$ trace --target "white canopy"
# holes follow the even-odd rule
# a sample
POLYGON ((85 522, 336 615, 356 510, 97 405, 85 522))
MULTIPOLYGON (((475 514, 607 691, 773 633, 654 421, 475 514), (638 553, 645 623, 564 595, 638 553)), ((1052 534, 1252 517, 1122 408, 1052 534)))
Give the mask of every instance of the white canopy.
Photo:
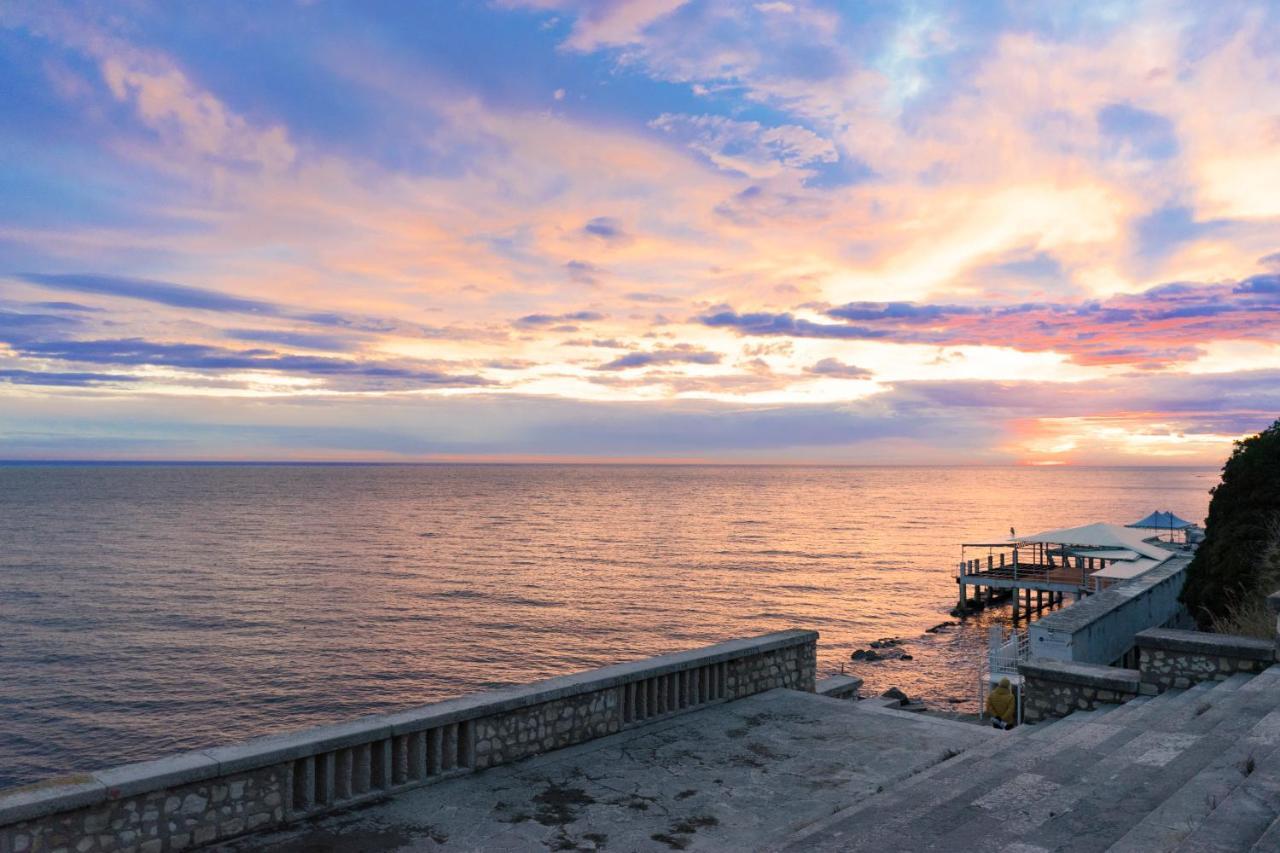
POLYGON ((1015 541, 1022 543, 1042 543, 1089 548, 1129 550, 1160 563, 1170 555, 1166 550, 1145 542, 1143 534, 1134 529, 1107 523, 1095 523, 1078 527, 1046 531, 1028 536, 1018 537, 1015 541))
POLYGON ((1091 577, 1096 577, 1114 579, 1126 579, 1134 577, 1158 565, 1162 560, 1146 558, 1129 561, 1120 561, 1092 573, 1091 577))

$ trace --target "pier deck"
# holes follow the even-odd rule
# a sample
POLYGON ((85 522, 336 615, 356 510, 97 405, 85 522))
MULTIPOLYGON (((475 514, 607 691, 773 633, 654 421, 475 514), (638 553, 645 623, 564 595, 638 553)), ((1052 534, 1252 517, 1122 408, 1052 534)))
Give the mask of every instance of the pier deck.
POLYGON ((359 850, 372 851, 607 849, 644 851, 760 849, 780 845, 791 833, 957 753, 1001 734, 989 728, 887 710, 877 702, 849 702, 797 691, 778 689, 539 757, 398 794, 393 799, 341 812, 274 835, 258 835, 217 849, 231 853, 359 850))
POLYGON ((1050 567, 1038 565, 1021 565, 1016 568, 1012 566, 997 567, 989 570, 984 569, 970 574, 960 575, 960 584, 968 586, 977 586, 1006 589, 1036 590, 1073 593, 1091 588, 1089 573, 1079 568, 1058 566, 1050 567))

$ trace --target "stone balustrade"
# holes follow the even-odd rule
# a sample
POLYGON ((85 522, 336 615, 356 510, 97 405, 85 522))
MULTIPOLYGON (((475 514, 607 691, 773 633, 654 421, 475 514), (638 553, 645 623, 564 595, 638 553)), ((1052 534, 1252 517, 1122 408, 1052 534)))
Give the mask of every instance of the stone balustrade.
POLYGON ((1228 635, 1169 629, 1150 629, 1139 633, 1135 637, 1140 656, 1139 665, 1143 682, 1155 685, 1160 692, 1172 688, 1186 688, 1198 682, 1209 680, 1224 680, 1234 673, 1257 673, 1270 666, 1276 659, 1275 641, 1228 635))
POLYGON ((590 740, 701 708, 777 688, 815 691, 817 632, 796 629, 436 703, 395 714, 383 715, 88 773, 0 791, 0 853, 166 853, 223 841, 249 832, 270 830, 335 809, 590 740))

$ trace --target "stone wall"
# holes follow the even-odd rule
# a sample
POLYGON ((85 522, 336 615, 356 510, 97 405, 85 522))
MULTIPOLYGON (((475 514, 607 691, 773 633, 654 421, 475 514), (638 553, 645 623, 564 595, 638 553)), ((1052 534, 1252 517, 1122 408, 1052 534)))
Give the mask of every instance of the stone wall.
POLYGON ((1186 688, 1201 681, 1225 679, 1235 673, 1257 673, 1270 666, 1276 660, 1276 646, 1274 641, 1182 630, 1153 629, 1137 633, 1135 640, 1139 650, 1139 667, 1143 683, 1155 685, 1160 692, 1172 688, 1186 688))
MULTIPOLYGON (((1136 697, 1143 690, 1139 671, 1089 664, 1066 662, 1049 659, 1035 658, 1019 665, 1019 672, 1023 678, 1023 721, 1029 723, 1066 716, 1077 710, 1091 710, 1103 704, 1120 704, 1136 697)), ((1145 692, 1156 692, 1152 687, 1145 692)))
POLYGON ((0 791, 0 853, 163 853, 194 848, 259 830, 267 830, 360 802, 582 742, 700 708, 781 687, 813 692, 816 679, 816 631, 786 631, 438 703, 391 715, 378 716, 59 779, 0 791))

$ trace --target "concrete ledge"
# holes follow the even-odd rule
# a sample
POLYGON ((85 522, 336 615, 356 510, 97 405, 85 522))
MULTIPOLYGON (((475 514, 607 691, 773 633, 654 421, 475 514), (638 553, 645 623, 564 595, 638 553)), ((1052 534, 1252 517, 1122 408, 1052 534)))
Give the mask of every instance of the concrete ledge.
POLYGON ((855 676, 841 674, 822 679, 817 682, 815 692, 820 695, 843 699, 856 699, 864 680, 855 676))
POLYGON ((119 766, 94 773, 93 777, 105 787, 107 799, 116 799, 153 790, 159 787, 167 787, 201 781, 221 775, 220 763, 206 754, 198 752, 178 754, 151 761, 119 766))
POLYGON ((1238 636, 1191 631, 1155 628, 1142 631, 1135 636, 1135 641, 1139 648, 1148 648, 1241 659, 1271 661, 1275 659, 1276 646, 1273 641, 1238 636))
POLYGON ((254 739, 239 744, 205 750, 202 754, 218 763, 221 774, 251 770, 281 762, 384 739, 391 736, 392 728, 387 716, 369 716, 346 723, 324 726, 278 735, 272 735, 254 739))
POLYGON ((0 825, 14 823, 52 813, 66 811, 100 804, 107 800, 107 789, 105 785, 89 774, 77 774, 52 779, 47 781, 30 785, 0 790, 0 825))
POLYGON ((1034 658, 1019 665, 1019 671, 1024 677, 1113 691, 1138 693, 1141 683, 1141 673, 1136 670, 1039 658, 1034 658))
POLYGON ((399 735, 473 718, 480 712, 486 715, 501 713, 585 694, 636 681, 745 657, 758 655, 808 642, 817 644, 818 631, 788 630, 754 638, 730 641, 697 650, 675 653, 521 685, 474 694, 376 718, 390 724, 393 734, 399 735))

